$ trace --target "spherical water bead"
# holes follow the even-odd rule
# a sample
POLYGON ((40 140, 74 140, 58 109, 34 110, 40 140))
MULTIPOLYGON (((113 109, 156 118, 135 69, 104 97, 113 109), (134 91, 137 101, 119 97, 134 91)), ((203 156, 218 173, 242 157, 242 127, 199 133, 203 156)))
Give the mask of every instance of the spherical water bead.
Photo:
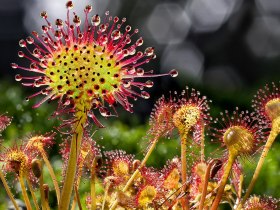
POLYGON ((39 70, 39 68, 36 63, 31 63, 30 65, 30 69, 33 70, 39 70))
POLYGON ((110 111, 106 108, 104 107, 103 107, 99 108, 99 110, 100 114, 104 117, 107 117, 111 115, 110 111))
POLYGON ((148 47, 147 49, 146 47, 145 54, 147 56, 152 56, 154 53, 154 48, 152 47, 148 47))
POLYGON ((119 19, 116 15, 114 18, 114 23, 116 23, 120 20, 119 19))
POLYGON ((18 55, 20 58, 24 57, 24 54, 21 50, 20 52, 19 50, 18 55))
POLYGON ((67 106, 71 104, 71 100, 70 99, 66 99, 64 103, 62 104, 65 106, 67 106))
POLYGON ((87 5, 84 10, 85 13, 90 13, 92 10, 92 6, 91 5, 87 5))
POLYGON ((121 36, 121 32, 118 30, 114 30, 111 35, 112 39, 114 40, 118 40, 121 36))
POLYGON ((43 95, 47 95, 49 93, 48 89, 42 89, 41 92, 43 95))
POLYGON ((13 69, 17 69, 18 68, 18 64, 14 63, 12 63, 11 66, 13 69))
POLYGON ((143 68, 137 68, 136 73, 139 77, 140 76, 144 75, 144 73, 145 73, 143 68))
POLYGON ((17 81, 21 81, 22 80, 22 76, 19 74, 18 73, 15 77, 16 82, 17 81))
POLYGON ((29 44, 33 44, 34 43, 34 39, 32 37, 28 36, 26 39, 27 43, 29 44))
POLYGON ((78 39, 82 40, 81 39, 83 38, 83 34, 81 33, 78 34, 78 39))
POLYGON ((49 27, 45 25, 44 24, 41 28, 43 32, 43 33, 47 33, 49 29, 49 27))
POLYGON ((123 85, 125 88, 129 88, 131 86, 131 82, 129 81, 123 81, 123 85))
POLYGON ((170 71, 169 74, 171 77, 177 77, 178 75, 178 71, 174 69, 170 71))
POLYGON ((146 81, 145 85, 148 89, 149 88, 153 87, 154 83, 150 80, 149 80, 147 81, 146 81))
POLYGON ((22 38, 19 42, 19 46, 22 47, 26 47, 26 41, 23 39, 22 38))
POLYGON ((75 15, 73 19, 74 24, 75 22, 76 27, 80 26, 81 22, 81 20, 79 16, 75 15))
POLYGON ((134 55, 136 53, 136 49, 134 47, 130 47, 129 49, 128 47, 128 51, 129 55, 134 55))
POLYGON ((136 71, 134 67, 133 66, 129 66, 131 67, 128 67, 127 72, 129 74, 134 74, 136 71))
POLYGON ((42 19, 43 17, 45 20, 48 16, 46 11, 42 11, 40 15, 42 19))
POLYGON ((44 37, 43 40, 44 43, 47 44, 49 43, 50 39, 48 37, 44 37))
MULTIPOLYGON (((42 68, 47 68, 48 67, 48 63, 46 61, 42 61, 41 60, 40 65, 42 68)), ((35 55, 35 57, 36 57, 36 56, 35 55)))
POLYGON ((59 29, 63 28, 63 21, 60 19, 56 19, 55 24, 59 29))
POLYGON ((63 35, 61 31, 57 30, 56 30, 54 35, 57 40, 60 40, 61 39, 63 35))
POLYGON ((115 54, 118 55, 123 54, 124 53, 125 55, 125 50, 123 50, 119 48, 119 49, 116 50, 115 54))
POLYGON ((108 38, 106 34, 105 34, 101 36, 100 36, 98 40, 99 44, 102 45, 106 45, 108 41, 108 38))
POLYGON ((131 41, 130 37, 126 37, 125 42, 126 44, 130 44, 131 42, 131 41))
POLYGON ((135 44, 136 46, 140 46, 143 45, 144 42, 142 37, 140 37, 136 42, 135 44))
POLYGON ((73 9, 74 6, 72 1, 68 1, 66 4, 66 7, 68 10, 73 9))
POLYGON ((91 24, 94 26, 98 26, 100 24, 101 20, 99 15, 95 15, 93 16, 92 16, 91 20, 91 24))
POLYGON ((136 57, 141 58, 143 56, 143 52, 139 51, 138 51, 136 55, 136 57))
POLYGON ((38 38, 39 36, 38 32, 34 31, 32 31, 32 35, 38 38))
POLYGON ((106 31, 107 27, 105 24, 101 24, 99 28, 99 31, 102 33, 106 31))
POLYGON ((126 32, 132 31, 131 30, 131 26, 129 25, 128 24, 125 28, 126 32))
POLYGON ((149 93, 145 91, 142 91, 141 93, 141 97, 145 99, 149 99, 150 97, 149 93))

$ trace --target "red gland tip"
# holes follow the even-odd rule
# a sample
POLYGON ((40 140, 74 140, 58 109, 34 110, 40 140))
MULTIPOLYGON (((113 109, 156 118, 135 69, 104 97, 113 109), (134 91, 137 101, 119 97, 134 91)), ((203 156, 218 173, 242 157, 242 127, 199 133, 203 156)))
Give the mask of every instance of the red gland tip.
POLYGON ((169 73, 170 76, 173 77, 177 77, 178 75, 178 71, 174 69, 172 69, 169 73))

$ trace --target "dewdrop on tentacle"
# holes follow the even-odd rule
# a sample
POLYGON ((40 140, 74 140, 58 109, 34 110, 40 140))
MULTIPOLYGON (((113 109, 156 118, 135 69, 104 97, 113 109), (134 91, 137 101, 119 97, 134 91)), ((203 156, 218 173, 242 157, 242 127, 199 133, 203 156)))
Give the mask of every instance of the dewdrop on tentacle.
POLYGON ((108 167, 108 175, 119 177, 123 179, 126 176, 128 176, 132 168, 132 163, 134 159, 134 157, 133 155, 125 154, 127 153, 121 150, 115 150, 113 151, 109 151, 105 152, 106 160, 106 164, 108 167))
POLYGON ((163 96, 159 98, 154 107, 151 114, 149 122, 151 128, 149 129, 148 133, 155 136, 160 135, 167 136, 165 135, 170 135, 173 129, 174 129, 174 125, 172 120, 175 110, 175 103, 171 98, 167 98, 163 96))
POLYGON ((280 87, 279 82, 274 84, 274 82, 270 85, 266 85, 263 89, 259 89, 256 95, 254 96, 253 103, 252 107, 254 108, 258 115, 258 117, 261 121, 264 127, 270 127, 274 126, 275 132, 279 134, 280 132, 280 87))
POLYGON ((86 112, 93 120, 97 125, 101 126, 93 113, 97 108, 103 117, 114 116, 107 107, 115 106, 118 102, 127 111, 132 112, 132 105, 129 100, 140 98, 149 99, 149 94, 142 89, 146 88, 150 88, 154 85, 152 81, 135 81, 139 78, 148 78, 169 75, 173 77, 178 75, 177 70, 172 70, 168 73, 159 75, 153 74, 152 71, 144 71, 142 66, 155 58, 154 48, 150 47, 146 48, 143 53, 137 49, 144 44, 143 37, 138 38, 133 44, 134 37, 138 33, 138 29, 133 30, 131 26, 125 24, 126 18, 121 19, 110 16, 108 11, 104 14, 107 16, 103 19, 98 15, 90 15, 92 8, 89 4, 84 9, 86 19, 83 24, 78 14, 69 12, 74 8, 71 0, 66 3, 67 13, 67 20, 56 19, 54 26, 49 22, 47 12, 42 12, 41 16, 47 23, 41 27, 43 33, 41 36, 36 31, 32 32, 33 37, 29 37, 19 41, 20 47, 24 48, 24 51, 19 51, 18 56, 29 61, 29 66, 25 67, 14 63, 10 66, 15 69, 19 69, 34 73, 34 76, 24 76, 17 74, 15 79, 22 82, 23 86, 38 87, 42 88, 40 91, 28 97, 27 100, 38 95, 44 95, 44 98, 33 107, 37 108, 44 102, 59 99, 59 107, 55 115, 66 113, 86 112))
POLYGON ((5 149, 0 155, 0 159, 3 164, 3 170, 5 173, 9 172, 13 173, 17 176, 15 177, 30 175, 30 179, 34 179, 34 176, 31 175, 31 161, 32 161, 34 157, 35 156, 25 149, 25 145, 14 145, 13 147, 5 149))
POLYGON ((261 139, 264 138, 262 134, 262 130, 260 126, 254 117, 254 114, 251 114, 247 111, 241 111, 237 108, 230 116, 227 110, 225 113, 221 113, 222 117, 221 121, 222 121, 223 128, 219 129, 215 129, 215 135, 220 138, 223 143, 231 153, 235 155, 250 154, 254 152, 261 139))
POLYGON ((176 107, 176 111, 173 116, 173 122, 174 124, 178 129, 180 133, 188 133, 190 129, 197 125, 201 124, 204 125, 208 123, 209 121, 209 107, 207 98, 204 96, 200 96, 200 92, 195 90, 196 89, 192 89, 190 93, 188 91, 188 87, 185 89, 187 90, 182 92, 181 96, 182 97, 178 99, 178 106, 176 107))
POLYGON ((280 201, 279 199, 266 196, 265 197, 261 197, 254 195, 252 196, 251 196, 245 204, 244 206, 244 210, 278 210, 280 206, 280 201))
POLYGON ((180 171, 181 163, 179 159, 179 158, 176 157, 171 160, 168 160, 161 172, 163 175, 163 182, 162 187, 166 189, 171 190, 178 188, 180 179, 180 171))
POLYGON ((0 132, 1 132, 6 129, 7 126, 9 126, 12 120, 12 117, 10 117, 5 114, 1 114, 0 117, 0 132))

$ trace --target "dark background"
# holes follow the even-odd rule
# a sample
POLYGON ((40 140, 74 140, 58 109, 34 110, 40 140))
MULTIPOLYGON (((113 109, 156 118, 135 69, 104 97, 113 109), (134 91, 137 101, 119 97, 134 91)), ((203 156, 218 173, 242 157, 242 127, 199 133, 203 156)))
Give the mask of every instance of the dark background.
MULTIPOLYGON (((280 51, 280 29, 279 25, 280 9, 280 2, 272 0, 257 0, 253 1, 247 0, 189 0, 165 1, 153 0, 149 1, 127 0, 99 0, 93 1, 82 0, 74 2, 77 13, 82 17, 84 5, 89 3, 93 5, 93 12, 102 15, 108 9, 112 16, 127 17, 127 24, 140 29, 139 35, 144 37, 144 47, 152 46, 156 48, 157 60, 146 66, 146 70, 153 69, 158 73, 164 73, 174 68, 179 71, 179 75, 176 79, 166 78, 157 79, 151 93, 153 100, 142 102, 150 106, 136 107, 137 112, 148 114, 153 101, 161 94, 173 90, 182 90, 186 85, 204 90, 210 97, 219 92, 217 98, 221 97, 221 91, 227 94, 233 94, 240 97, 239 92, 245 92, 252 96, 256 89, 271 81, 276 81, 280 79, 279 67, 280 63, 279 55, 280 51)), ((24 38, 29 35, 31 31, 36 30, 40 32, 40 25, 45 24, 39 15, 42 10, 48 11, 51 22, 58 18, 66 19, 65 1, 50 0, 46 1, 24 0, 1 0, 0 13, 1 26, 0 37, 1 54, 0 59, 0 76, 11 81, 16 72, 11 70, 10 63, 18 61, 17 55, 19 39, 24 38)), ((215 101, 220 99, 211 98, 215 101)))

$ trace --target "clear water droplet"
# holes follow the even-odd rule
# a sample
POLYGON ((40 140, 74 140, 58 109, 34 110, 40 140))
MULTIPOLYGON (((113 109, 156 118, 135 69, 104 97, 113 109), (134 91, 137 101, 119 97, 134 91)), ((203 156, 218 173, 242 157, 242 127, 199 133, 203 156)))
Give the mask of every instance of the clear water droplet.
POLYGON ((131 85, 130 81, 125 81, 124 80, 123 85, 125 88, 129 88, 131 85))
POLYGON ((171 77, 177 77, 178 75, 178 71, 174 69, 170 71, 169 74, 171 77))
POLYGON ((24 57, 24 54, 21 50, 20 52, 19 50, 18 55, 20 58, 24 57))
POLYGON ((66 4, 66 7, 68 10, 73 9, 74 6, 72 1, 68 1, 66 4))
POLYGON ((33 70, 39 70, 39 68, 36 63, 31 63, 30 65, 30 69, 33 70))
POLYGON ((147 56, 152 56, 154 53, 154 48, 152 47, 148 47, 147 49, 146 47, 145 54, 147 56))
POLYGON ((103 34, 105 35, 100 36, 100 38, 98 40, 99 44, 102 45, 106 45, 108 41, 108 39, 107 35, 103 34))
POLYGON ((14 63, 12 63, 11 66, 13 69, 17 69, 18 68, 18 64, 14 63))
POLYGON ((110 112, 107 108, 103 107, 99 108, 99 110, 100 114, 104 117, 106 117, 110 116, 110 112))
POLYGON ((29 44, 33 44, 34 43, 34 39, 33 38, 29 36, 29 37, 26 38, 27 43, 29 44))
POLYGON ((112 39, 114 40, 118 40, 121 36, 121 32, 118 30, 114 30, 111 35, 112 39))
POLYGON ((154 87, 152 86, 154 85, 153 81, 149 80, 147 82, 146 80, 145 86, 148 88, 154 87))
POLYGON ((141 46, 143 43, 144 42, 142 37, 141 37, 136 41, 135 45, 136 43, 136 46, 141 46))
POLYGON ((19 42, 19 46, 22 47, 26 47, 26 41, 23 39, 22 38, 19 42))
POLYGON ((141 97, 145 99, 149 99, 150 97, 149 93, 144 91, 141 92, 141 97))
POLYGON ((143 68, 139 68, 136 70, 136 74, 139 76, 145 75, 144 74, 144 69, 143 68))
POLYGON ((93 26, 98 26, 100 24, 101 20, 99 15, 95 15, 91 18, 91 22, 93 26))
POLYGON ((17 81, 21 81, 22 80, 22 76, 19 74, 18 73, 15 77, 16 82, 17 81))

